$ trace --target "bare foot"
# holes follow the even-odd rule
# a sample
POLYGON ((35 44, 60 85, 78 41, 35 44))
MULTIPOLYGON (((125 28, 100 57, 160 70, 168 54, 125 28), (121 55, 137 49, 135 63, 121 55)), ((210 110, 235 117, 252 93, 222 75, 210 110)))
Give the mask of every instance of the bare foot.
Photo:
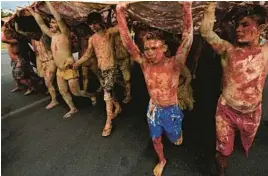
POLYGON ((57 101, 52 102, 54 101, 50 102, 46 107, 46 109, 51 109, 55 107, 55 106, 59 104, 59 102, 57 101))
POLYGON ((127 104, 128 103, 131 101, 132 97, 131 96, 127 96, 123 101, 123 103, 127 104))
POLYGON ((102 133, 103 138, 104 137, 106 137, 110 135, 112 130, 112 124, 110 123, 106 123, 102 133))
POLYGON ((154 172, 154 176, 161 176, 164 168, 166 164, 166 160, 163 162, 159 162, 155 167, 153 171, 154 172))
POLYGON ((177 145, 181 145, 183 141, 183 131, 181 131, 181 135, 179 139, 173 144, 177 145))
POLYGON ((17 87, 13 88, 11 91, 10 89, 10 93, 16 92, 22 89, 18 88, 20 87, 17 87))
POLYGON ((120 105, 118 104, 119 105, 114 105, 116 106, 114 114, 112 119, 113 119, 118 116, 119 113, 121 113, 122 109, 120 105))
POLYGON ((78 112, 78 109, 73 109, 75 110, 72 110, 67 113, 62 117, 64 118, 69 118, 74 115, 74 114, 78 112))
POLYGON ((34 91, 34 89, 29 89, 23 94, 26 96, 32 94, 34 91))

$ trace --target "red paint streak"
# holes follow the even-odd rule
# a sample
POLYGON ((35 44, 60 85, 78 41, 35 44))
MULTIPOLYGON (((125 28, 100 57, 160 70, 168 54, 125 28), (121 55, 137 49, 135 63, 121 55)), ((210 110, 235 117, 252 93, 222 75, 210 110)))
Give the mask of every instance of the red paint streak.
POLYGON ((246 72, 249 74, 251 74, 255 72, 255 70, 250 68, 247 68, 246 72))
POLYGON ((239 91, 246 91, 244 90, 250 87, 256 87, 258 83, 259 79, 259 77, 256 78, 246 83, 241 84, 240 88, 236 89, 239 91))

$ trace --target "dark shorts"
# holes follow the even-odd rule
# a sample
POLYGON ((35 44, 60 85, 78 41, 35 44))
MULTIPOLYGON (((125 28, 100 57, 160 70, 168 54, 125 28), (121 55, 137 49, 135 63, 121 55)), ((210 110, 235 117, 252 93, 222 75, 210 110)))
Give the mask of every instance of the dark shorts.
POLYGON ((104 91, 104 100, 111 100, 113 97, 113 92, 116 76, 116 71, 113 67, 112 69, 104 70, 98 70, 98 73, 100 77, 100 82, 102 87, 104 91))
POLYGON ((178 106, 179 105, 174 105, 167 107, 160 107, 150 101, 147 114, 147 119, 149 127, 151 137, 154 139, 159 137, 165 132, 170 141, 174 143, 175 142, 179 139, 181 135, 182 121, 184 117, 184 116, 181 110, 178 106))

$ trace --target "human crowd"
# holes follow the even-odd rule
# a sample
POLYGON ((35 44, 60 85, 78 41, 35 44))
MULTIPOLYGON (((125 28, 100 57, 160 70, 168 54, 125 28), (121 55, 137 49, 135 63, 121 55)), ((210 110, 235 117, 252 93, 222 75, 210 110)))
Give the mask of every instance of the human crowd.
MULTIPOLYGON (((161 30, 149 30, 139 35, 143 48, 138 47, 137 43, 133 38, 134 33, 128 23, 126 12, 129 4, 125 2, 118 3, 115 10, 116 20, 114 26, 107 28, 104 23, 102 15, 98 12, 93 12, 88 15, 86 24, 92 33, 82 33, 76 40, 79 45, 78 61, 74 59, 72 51, 73 35, 65 21, 49 1, 45 1, 46 4, 52 15, 48 22, 41 16, 38 10, 34 5, 27 7, 26 11, 32 15, 42 31, 42 36, 21 29, 16 21, 14 27, 7 23, 2 24, 1 31, 1 41, 8 44, 8 50, 11 60, 12 74, 17 86, 11 92, 19 91, 23 86, 27 88, 26 96, 38 90, 44 82, 52 101, 45 107, 50 110, 59 104, 56 95, 56 89, 58 89, 62 97, 70 109, 62 118, 71 118, 78 110, 72 100, 72 95, 86 97, 90 99, 94 107, 97 103, 96 93, 103 91, 106 105, 106 120, 101 136, 110 136, 113 127, 111 122, 122 110, 114 91, 115 83, 123 86, 125 90, 123 103, 128 103, 132 100, 131 91, 131 65, 134 60, 139 64, 143 73, 150 98, 147 114, 148 125, 154 148, 159 160, 153 171, 154 175, 160 176, 166 164, 166 159, 163 151, 162 136, 164 132, 169 140, 176 145, 182 144, 183 140, 182 124, 184 116, 183 111, 186 107, 192 110, 194 102, 189 85, 191 81, 191 75, 185 63, 192 46, 194 37, 192 11, 192 2, 177 2, 182 6, 183 24, 181 31, 181 41, 174 56, 167 55, 170 49, 161 30), (98 78, 100 86, 94 93, 88 92, 89 80, 88 76, 90 71, 98 78), (187 87, 185 101, 180 98, 185 87, 187 87), (79 80, 82 76, 83 87, 81 90, 79 80), (20 36, 29 37, 29 41, 22 40, 20 36), (123 81, 118 80, 118 73, 122 74, 123 81), (34 53, 29 52, 29 42, 32 47, 34 53), (82 75, 78 74, 81 66, 82 75), (56 77, 57 86, 53 83, 56 77), (35 64, 37 72, 32 68, 35 64), (183 78, 184 83, 180 84, 183 78)), ((263 7, 255 4, 246 13, 242 13, 236 20, 236 34, 234 43, 221 39, 214 30, 216 2, 209 2, 205 9, 199 33, 220 57, 223 71, 222 86, 222 93, 219 97, 215 116, 216 120, 216 148, 217 152, 215 157, 218 168, 218 174, 223 176, 228 165, 229 159, 233 150, 236 130, 240 132, 242 145, 247 155, 258 129, 262 112, 262 95, 264 84, 268 71, 268 43, 259 37, 267 25, 267 15, 263 7)), ((20 16, 19 9, 15 15, 20 16)))

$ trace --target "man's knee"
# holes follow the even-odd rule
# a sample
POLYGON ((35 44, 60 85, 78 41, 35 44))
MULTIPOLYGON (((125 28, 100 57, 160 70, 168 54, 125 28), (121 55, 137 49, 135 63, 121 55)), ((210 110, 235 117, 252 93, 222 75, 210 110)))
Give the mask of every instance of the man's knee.
POLYGON ((112 101, 113 100, 112 91, 110 90, 105 90, 104 93, 104 101, 112 101))
POLYGON ((82 92, 81 91, 76 89, 77 88, 72 87, 72 89, 70 86, 71 93, 75 96, 81 96, 82 92))
POLYGON ((162 137, 160 136, 156 138, 153 138, 152 140, 154 145, 161 144, 162 142, 162 137))

